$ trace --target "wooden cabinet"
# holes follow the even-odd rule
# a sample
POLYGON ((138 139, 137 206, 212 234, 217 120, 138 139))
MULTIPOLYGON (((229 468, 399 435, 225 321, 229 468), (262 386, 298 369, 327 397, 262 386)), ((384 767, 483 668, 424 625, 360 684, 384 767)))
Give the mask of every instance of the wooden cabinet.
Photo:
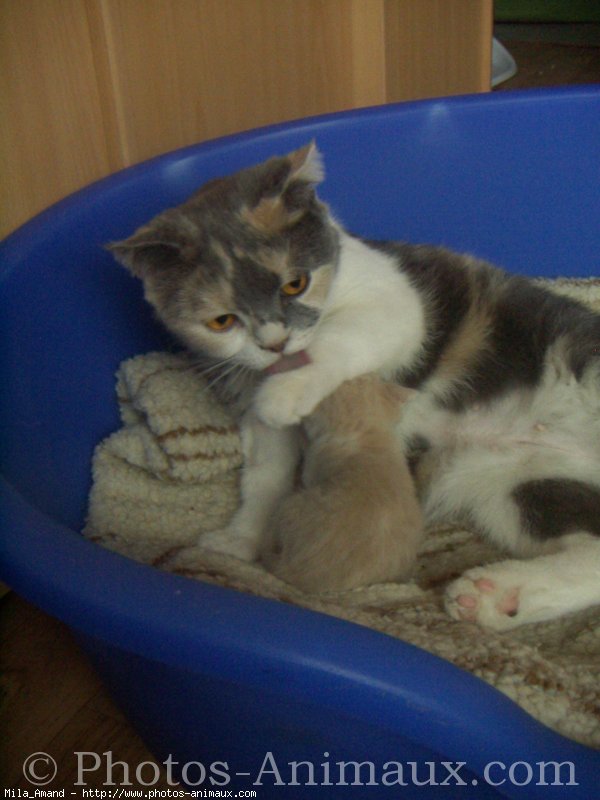
POLYGON ((57 199, 94 180, 130 164, 183 145, 266 124, 326 112, 409 99, 489 90, 493 0, 4 0, 0 5, 0 103, 1 232, 2 236, 57 199))

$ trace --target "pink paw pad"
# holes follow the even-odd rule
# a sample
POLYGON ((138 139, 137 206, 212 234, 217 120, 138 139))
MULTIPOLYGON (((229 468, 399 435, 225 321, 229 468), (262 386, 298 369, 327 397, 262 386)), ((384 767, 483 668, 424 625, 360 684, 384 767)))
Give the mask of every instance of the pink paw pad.
POLYGON ((497 611, 512 617, 517 615, 519 607, 519 588, 514 588, 504 596, 496 606, 497 611))
POLYGON ((458 611, 461 618, 466 621, 475 621, 477 612, 478 602, 477 598, 472 595, 464 594, 456 596, 456 603, 459 607, 458 611))
POLYGON ((496 590, 496 584, 491 579, 485 578, 481 578, 473 582, 475 586, 480 591, 484 593, 490 593, 496 590))
MULTIPOLYGON (((496 582, 488 578, 480 578, 472 581, 475 590, 478 594, 460 594, 455 597, 455 601, 459 615, 462 620, 472 622, 476 621, 479 613, 479 608, 482 601, 482 596, 492 594, 498 590, 496 582)), ((504 594, 494 603, 494 607, 497 613, 513 617, 517 615, 519 607, 519 587, 512 589, 504 594)))

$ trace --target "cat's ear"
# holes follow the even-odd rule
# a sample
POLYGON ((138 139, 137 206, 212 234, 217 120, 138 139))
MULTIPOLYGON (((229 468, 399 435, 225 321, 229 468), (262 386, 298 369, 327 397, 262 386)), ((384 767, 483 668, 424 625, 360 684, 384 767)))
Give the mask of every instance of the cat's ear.
POLYGON ((266 164, 266 171, 263 175, 258 194, 258 200, 253 206, 244 208, 242 213, 243 219, 262 233, 276 234, 298 222, 310 207, 314 207, 315 197, 315 186, 323 180, 324 176, 323 160, 314 140, 307 145, 289 154, 284 158, 274 159, 266 164))
POLYGON ((186 252, 189 248, 189 241, 183 229, 182 222, 176 220, 167 212, 138 229, 134 234, 125 240, 110 243, 105 246, 121 264, 138 277, 143 278, 147 277, 150 272, 154 272, 183 263, 186 259, 186 252))
POLYGON ((325 174, 323 159, 322 155, 318 149, 314 139, 309 144, 289 154, 288 158, 291 165, 291 170, 286 184, 296 181, 307 183, 315 186, 323 181, 325 174))

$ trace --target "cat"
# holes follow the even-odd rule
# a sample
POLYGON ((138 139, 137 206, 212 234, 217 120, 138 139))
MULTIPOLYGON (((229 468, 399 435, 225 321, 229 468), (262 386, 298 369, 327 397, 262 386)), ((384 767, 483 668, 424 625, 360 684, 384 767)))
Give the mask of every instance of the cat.
POLYGON ((345 230, 315 192, 324 175, 323 160, 314 143, 206 185, 181 206, 167 210, 111 249, 118 260, 143 280, 145 295, 163 324, 198 356, 219 397, 239 416, 246 462, 242 477, 242 504, 227 531, 217 532, 206 545, 250 560, 256 557, 265 528, 276 503, 292 491, 299 454, 299 423, 345 381, 371 372, 419 391, 404 406, 398 430, 416 481, 426 523, 465 522, 515 558, 471 570, 447 587, 446 604, 451 616, 499 630, 548 619, 600 603, 600 316, 580 304, 480 260, 435 246, 366 240, 345 230))
POLYGON ((394 384, 382 382, 378 376, 370 374, 343 383, 303 420, 302 427, 306 436, 302 472, 302 487, 282 500, 276 507, 262 542, 260 558, 271 572, 307 592, 318 593, 347 590, 370 584, 406 578, 415 563, 424 528, 420 506, 400 441, 393 433, 400 418, 402 406, 412 392, 394 384))

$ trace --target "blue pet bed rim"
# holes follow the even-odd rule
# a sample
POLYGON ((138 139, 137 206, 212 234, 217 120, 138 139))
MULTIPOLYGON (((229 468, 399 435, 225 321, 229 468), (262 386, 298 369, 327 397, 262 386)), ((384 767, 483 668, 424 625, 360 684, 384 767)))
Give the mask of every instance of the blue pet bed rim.
POLYGON ((298 134, 299 145, 317 137, 313 129, 323 130, 324 126, 338 124, 340 117, 351 122, 367 123, 375 119, 394 118, 399 108, 403 114, 420 112, 428 107, 441 113, 445 107, 466 108, 473 106, 497 109, 517 103, 544 103, 551 99, 554 103, 561 100, 597 98, 600 82, 567 87, 513 90, 484 94, 468 94, 370 106, 354 110, 341 111, 263 126, 175 149, 134 164, 93 182, 49 206, 7 236, 0 244, 0 254, 4 263, 0 263, 0 281, 11 263, 14 268, 18 262, 14 254, 22 255, 41 241, 45 241, 60 224, 63 215, 69 215, 73 208, 95 203, 102 188, 103 203, 113 187, 117 188, 142 176, 150 165, 160 165, 166 170, 175 165, 180 170, 186 158, 216 150, 226 153, 226 148, 234 149, 240 144, 257 140, 271 143, 273 155, 282 155, 286 153, 289 134, 298 134), (276 145, 281 138, 287 140, 284 148, 280 153, 276 145))

